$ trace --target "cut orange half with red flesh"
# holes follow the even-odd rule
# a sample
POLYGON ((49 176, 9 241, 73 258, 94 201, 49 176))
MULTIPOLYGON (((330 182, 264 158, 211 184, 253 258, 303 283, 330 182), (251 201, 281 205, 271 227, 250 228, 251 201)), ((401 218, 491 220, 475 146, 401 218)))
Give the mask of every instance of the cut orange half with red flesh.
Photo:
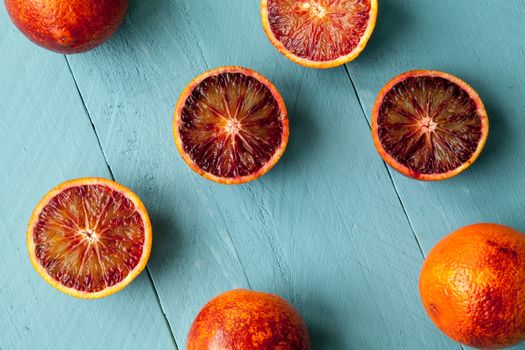
POLYGON ((39 274, 54 287, 65 293, 76 297, 90 299, 105 297, 122 289, 130 283, 145 267, 150 254, 152 238, 151 224, 146 209, 138 197, 128 189, 117 183, 103 178, 83 178, 65 182, 49 192, 39 203, 32 214, 27 232, 27 242, 29 254, 32 264, 39 274))
POLYGON ((275 165, 282 155, 287 145, 289 134, 289 124, 285 104, 280 94, 270 81, 258 73, 246 68, 229 66, 211 70, 194 79, 186 88, 181 95, 176 106, 173 127, 174 136, 177 147, 183 159, 196 172, 207 179, 224 184, 238 184, 251 181, 263 175, 275 165))
POLYGON ((294 62, 304 66, 315 68, 329 68, 341 65, 355 59, 364 49, 375 27, 378 5, 377 0, 261 0, 261 12, 263 27, 272 44, 286 57, 294 62))
POLYGON ((382 158, 392 167, 408 177, 420 180, 443 180, 457 175, 470 166, 479 156, 487 140, 489 128, 487 113, 479 96, 469 85, 457 77, 439 71, 417 70, 399 75, 386 84, 377 98, 372 115, 372 131, 374 143, 382 158))

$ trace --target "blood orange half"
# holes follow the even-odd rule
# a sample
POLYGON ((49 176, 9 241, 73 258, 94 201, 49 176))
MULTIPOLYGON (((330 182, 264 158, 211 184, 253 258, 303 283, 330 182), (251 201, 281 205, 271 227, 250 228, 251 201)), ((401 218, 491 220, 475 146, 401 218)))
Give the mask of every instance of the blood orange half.
POLYGON ((228 66, 219 68, 206 72, 192 81, 182 93, 176 106, 173 127, 174 136, 177 147, 185 162, 197 173, 210 180, 225 184, 239 184, 254 180, 263 175, 275 165, 282 155, 287 145, 289 134, 289 123, 283 99, 273 84, 257 72, 241 67, 228 66))
POLYGON ((124 288, 144 269, 150 254, 152 237, 150 221, 146 209, 138 197, 128 189, 110 180, 98 178, 84 178, 65 182, 49 192, 39 203, 32 214, 27 232, 27 242, 30 259, 34 267, 43 278, 54 287, 63 292, 79 298, 93 299, 107 296, 124 288))
POLYGON ((372 132, 375 145, 382 158, 391 166, 403 174, 412 178, 422 180, 443 180, 454 176, 462 172, 474 162, 482 151, 488 137, 489 123, 486 111, 478 94, 466 83, 457 77, 439 71, 417 70, 399 75, 386 84, 377 98, 372 115, 372 132))
POLYGON ((286 57, 295 62, 304 66, 315 68, 329 68, 341 65, 355 59, 364 49, 375 27, 378 5, 377 0, 261 0, 261 12, 263 27, 272 44, 286 57))

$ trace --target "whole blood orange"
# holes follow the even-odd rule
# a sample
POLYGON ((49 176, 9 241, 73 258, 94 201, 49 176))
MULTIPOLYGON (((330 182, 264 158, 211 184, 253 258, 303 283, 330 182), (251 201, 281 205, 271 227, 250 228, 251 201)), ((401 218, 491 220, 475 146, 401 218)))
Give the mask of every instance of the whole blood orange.
POLYGON ((478 224, 464 227, 447 236, 432 249, 425 261, 420 276, 420 293, 423 304, 428 314, 437 327, 450 337, 469 346, 487 349, 502 348, 516 344, 525 339, 525 235, 509 227, 495 224, 478 224))
POLYGON ((122 289, 130 283, 145 267, 150 254, 152 237, 150 220, 143 204, 133 192, 116 182, 99 178, 84 178, 66 182, 51 190, 39 203, 32 214, 27 232, 27 242, 30 259, 37 272, 50 284, 61 291, 76 297, 90 299, 104 297, 122 289))
POLYGON ((193 323, 188 337, 187 350, 267 350, 271 349, 294 350, 310 350, 310 345, 307 330, 303 320, 297 311, 284 299, 275 295, 245 290, 234 290, 222 294, 210 301, 200 312, 193 323))
POLYGON ((175 142, 182 157, 193 170, 207 179, 226 184, 236 184, 248 182, 261 176, 273 167, 283 154, 288 141, 289 127, 287 112, 282 97, 270 81, 258 73, 247 68, 230 66, 218 68, 207 72, 192 81, 182 93, 176 106, 173 127, 175 142))
POLYGON ((261 0, 261 12, 263 27, 272 44, 286 57, 295 62, 304 66, 315 68, 328 68, 338 66, 355 59, 364 49, 375 27, 378 5, 377 0, 261 0))
POLYGON ((15 25, 33 42, 43 47, 53 51, 67 54, 85 52, 103 43, 116 31, 123 20, 128 6, 128 0, 5 0, 7 10, 15 25))
POLYGON ((385 162, 406 176, 420 180, 442 180, 455 176, 470 166, 477 158, 485 145, 488 135, 489 122, 485 108, 478 94, 465 82, 449 74, 437 71, 420 70, 407 72, 396 77, 386 84, 379 94, 372 112, 372 135, 376 148, 385 162))

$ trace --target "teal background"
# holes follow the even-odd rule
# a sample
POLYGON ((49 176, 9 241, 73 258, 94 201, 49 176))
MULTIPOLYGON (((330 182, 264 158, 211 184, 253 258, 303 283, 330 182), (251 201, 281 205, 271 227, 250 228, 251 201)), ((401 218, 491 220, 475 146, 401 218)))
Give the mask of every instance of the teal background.
POLYGON ((525 181, 525 2, 518 0, 381 0, 377 28, 367 48, 357 60, 342 67, 322 71, 300 67, 285 59, 271 46, 261 27, 258 0, 130 0, 129 12, 119 32, 108 43, 88 53, 68 57, 43 50, 29 42, 10 21, 2 5, 0 15, 0 349, 185 349, 187 331, 198 310, 213 296, 229 289, 243 287, 281 294, 300 310, 308 325, 314 349, 378 349, 437 350, 462 348, 439 332, 427 318, 418 296, 418 275, 424 256, 441 237, 464 224, 489 221, 510 225, 525 232, 523 209, 525 181), (46 192, 63 181, 84 175, 112 178, 134 190, 144 200, 154 224, 154 244, 148 268, 126 290, 102 300, 80 301, 55 291, 33 271, 26 253, 25 230, 32 209, 46 192), (273 170, 256 182, 232 187, 212 183, 194 174, 181 159, 172 140, 172 113, 179 94, 190 80, 204 71, 222 65, 244 65, 268 76, 282 93, 289 110, 291 126, 290 144, 283 158, 273 170), (477 90, 485 102, 491 122, 491 135, 482 157, 462 175, 444 182, 427 183, 408 180, 383 164, 372 143, 369 122, 372 105, 380 88, 397 73, 418 68, 443 70, 463 78, 477 90))

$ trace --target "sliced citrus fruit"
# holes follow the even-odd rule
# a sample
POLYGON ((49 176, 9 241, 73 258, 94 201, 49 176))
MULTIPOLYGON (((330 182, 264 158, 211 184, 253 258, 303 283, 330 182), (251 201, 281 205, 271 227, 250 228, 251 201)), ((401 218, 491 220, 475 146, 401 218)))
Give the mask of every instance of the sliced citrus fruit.
POLYGON ((261 12, 263 27, 272 44, 286 57, 295 62, 304 66, 315 68, 329 68, 341 65, 355 59, 364 49, 375 27, 378 5, 377 0, 261 0, 261 12))
POLYGON ((150 221, 146 209, 138 197, 128 189, 110 180, 98 178, 83 178, 65 182, 49 192, 39 203, 32 214, 27 232, 27 242, 30 259, 37 272, 51 285, 61 291, 76 297, 90 299, 104 297, 119 291, 130 283, 145 267, 150 254, 152 237, 150 221))
POLYGON ((286 108, 280 94, 272 83, 257 72, 241 67, 228 66, 219 68, 206 72, 192 81, 182 93, 176 106, 173 128, 176 145, 185 162, 196 172, 206 178, 224 184, 238 184, 251 181, 261 176, 274 166, 282 155, 287 145, 289 133, 289 125, 286 108))
POLYGON ((372 132, 375 145, 385 162, 403 174, 412 178, 422 180, 442 180, 455 176, 470 166, 477 158, 485 145, 488 135, 489 123, 486 111, 480 97, 468 84, 456 77, 439 71, 418 70, 404 73, 396 77, 386 84, 377 98, 372 115, 372 132))

